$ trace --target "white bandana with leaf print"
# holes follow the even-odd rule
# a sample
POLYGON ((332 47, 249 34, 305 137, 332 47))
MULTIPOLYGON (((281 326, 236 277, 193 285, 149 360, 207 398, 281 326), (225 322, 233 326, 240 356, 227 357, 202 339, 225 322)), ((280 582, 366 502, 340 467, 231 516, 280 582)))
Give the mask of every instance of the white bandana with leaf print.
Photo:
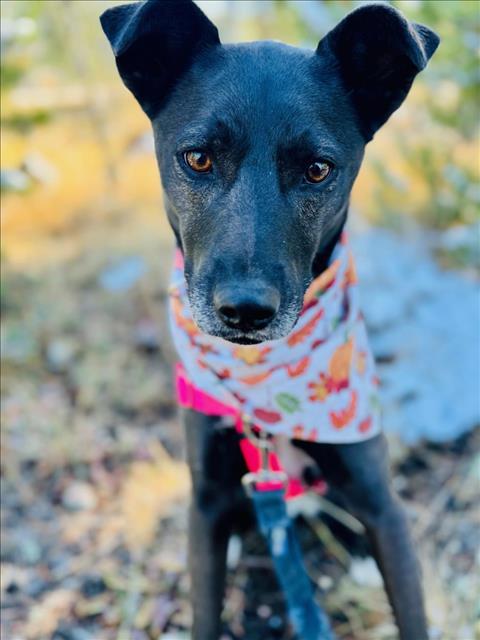
POLYGON ((375 368, 358 302, 358 288, 353 259, 344 234, 334 250, 328 268, 313 281, 305 294, 303 309, 296 325, 290 334, 281 339, 252 346, 239 346, 201 332, 192 318, 187 296, 182 254, 177 250, 170 290, 170 316, 173 339, 185 371, 196 388, 244 416, 253 425, 271 434, 326 443, 350 443, 367 439, 379 433, 381 427, 375 368))

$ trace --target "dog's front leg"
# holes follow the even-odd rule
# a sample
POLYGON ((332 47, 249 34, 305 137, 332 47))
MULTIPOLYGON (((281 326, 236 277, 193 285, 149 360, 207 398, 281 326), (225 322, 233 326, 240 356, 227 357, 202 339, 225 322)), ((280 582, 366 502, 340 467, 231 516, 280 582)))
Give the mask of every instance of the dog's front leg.
POLYGON ((424 611, 420 568, 416 555, 405 512, 391 490, 388 463, 388 454, 385 437, 381 435, 361 443, 341 445, 326 445, 308 444, 308 454, 317 460, 328 482, 341 492, 349 509, 364 524, 371 539, 376 561, 381 571, 398 628, 401 640, 428 640, 428 635, 426 618, 424 611))
POLYGON ((187 457, 192 479, 192 497, 189 515, 189 564, 191 579, 191 597, 193 609, 193 621, 192 640, 218 640, 221 634, 221 614, 225 589, 226 553, 232 522, 233 494, 240 486, 239 479, 241 473, 236 477, 235 465, 232 459, 232 434, 222 433, 215 429, 217 419, 189 410, 184 413, 184 421, 186 433, 187 457))
POLYGON ((226 532, 216 529, 215 525, 207 519, 193 499, 189 513, 189 563, 191 582, 191 596, 193 611, 193 621, 192 636, 193 640, 218 640, 221 634, 220 622, 223 600, 225 580, 226 553, 228 538, 226 532))

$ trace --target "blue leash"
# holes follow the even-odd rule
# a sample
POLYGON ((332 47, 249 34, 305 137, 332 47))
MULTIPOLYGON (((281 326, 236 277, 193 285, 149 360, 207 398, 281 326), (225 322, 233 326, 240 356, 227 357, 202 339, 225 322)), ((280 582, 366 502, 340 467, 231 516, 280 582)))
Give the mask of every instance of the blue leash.
POLYGON ((249 493, 252 499, 260 529, 267 541, 277 576, 286 598, 290 620, 301 640, 335 640, 335 636, 325 613, 315 601, 312 585, 305 568, 292 522, 287 513, 286 509, 284 489, 277 489, 262 491, 257 490, 252 482, 249 488, 249 493))

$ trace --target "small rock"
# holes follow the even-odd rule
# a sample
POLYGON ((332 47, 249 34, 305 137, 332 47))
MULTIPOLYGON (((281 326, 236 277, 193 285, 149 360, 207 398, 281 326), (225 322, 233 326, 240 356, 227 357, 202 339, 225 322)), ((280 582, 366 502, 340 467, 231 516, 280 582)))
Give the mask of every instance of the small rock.
POLYGON ((318 584, 321 589, 325 591, 330 590, 333 585, 333 580, 330 576, 326 575, 322 575, 318 580, 318 584))
POLYGON ((408 479, 403 476, 399 474, 392 477, 392 485, 394 489, 397 493, 401 493, 407 490, 409 485, 408 479))
POLYGON ((64 507, 72 511, 87 510, 91 510, 95 508, 97 504, 97 497, 93 489, 90 484, 83 482, 73 482, 65 490, 62 497, 62 503, 64 507))
POLYGON ((272 612, 271 607, 267 605, 263 604, 257 608, 257 613, 260 618, 265 619, 269 618, 271 616, 272 612))
POLYGON ((20 563, 33 566, 39 562, 42 555, 42 549, 38 540, 33 536, 27 533, 23 533, 17 540, 16 555, 20 563))
POLYGON ((46 353, 46 357, 48 368, 54 373, 63 373, 68 370, 69 366, 72 362, 75 354, 76 349, 74 343, 68 340, 59 338, 51 341, 47 346, 46 353))
POLYGON ((350 576, 358 585, 370 587, 378 587, 382 586, 382 579, 376 564, 372 558, 367 558, 363 559, 354 559, 351 564, 350 569, 350 576))

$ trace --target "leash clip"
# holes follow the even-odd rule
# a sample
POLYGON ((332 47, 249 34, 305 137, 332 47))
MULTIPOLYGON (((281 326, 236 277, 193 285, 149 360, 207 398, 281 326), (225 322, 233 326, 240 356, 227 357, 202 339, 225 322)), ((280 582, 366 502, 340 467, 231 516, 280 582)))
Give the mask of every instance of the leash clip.
POLYGON ((253 445, 257 448, 259 456, 259 467, 257 471, 253 471, 246 474, 242 478, 242 483, 249 495, 257 489, 256 485, 274 485, 272 486, 264 486, 263 490, 277 490, 280 488, 286 488, 288 481, 288 477, 285 472, 272 470, 270 466, 269 454, 273 451, 273 446, 266 433, 261 430, 256 434, 252 428, 252 424, 246 416, 242 416, 242 424, 245 435, 253 445))

